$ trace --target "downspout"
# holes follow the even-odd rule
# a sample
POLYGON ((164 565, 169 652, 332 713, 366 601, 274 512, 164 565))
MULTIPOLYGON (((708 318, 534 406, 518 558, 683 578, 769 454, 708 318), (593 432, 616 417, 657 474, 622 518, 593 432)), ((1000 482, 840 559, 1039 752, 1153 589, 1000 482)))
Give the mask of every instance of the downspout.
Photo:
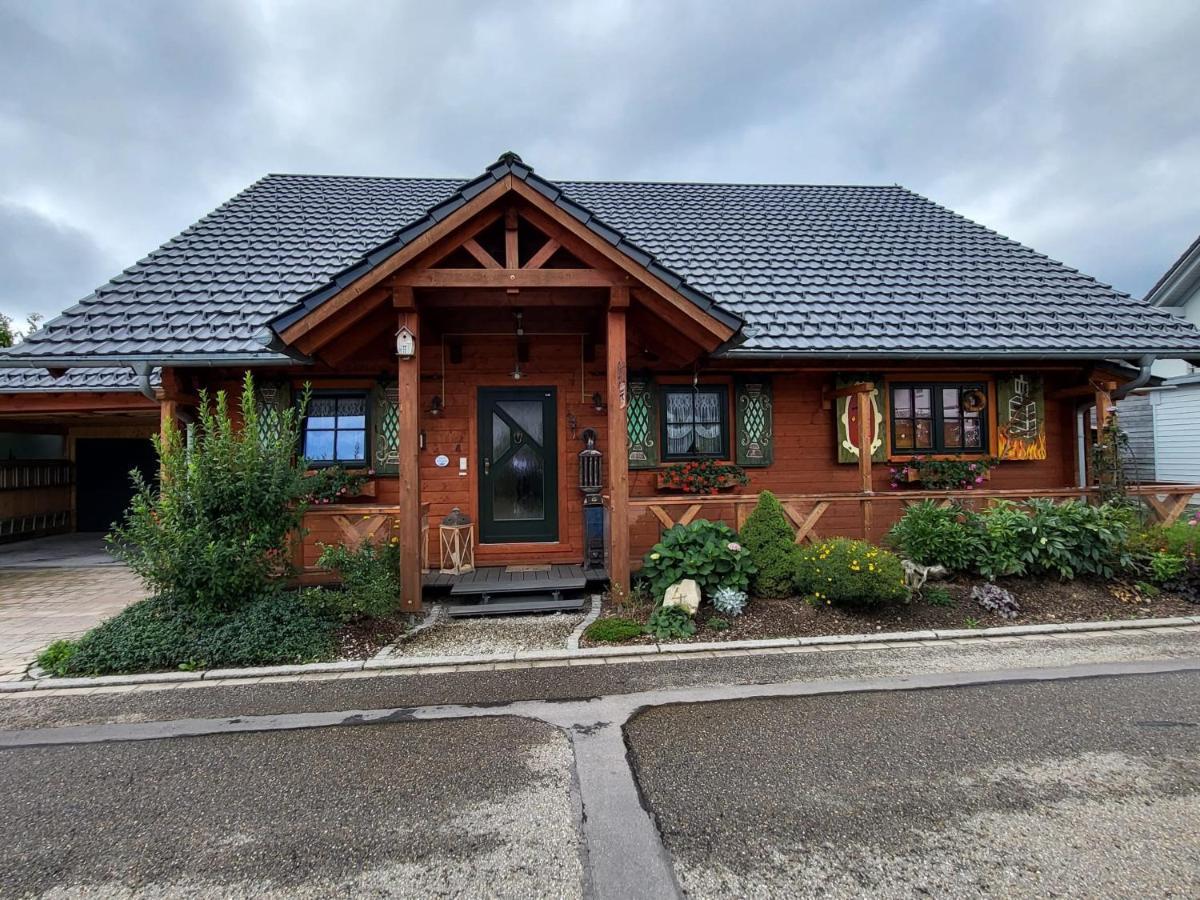
MULTIPOLYGON (((139 363, 132 367, 136 377, 139 392, 148 399, 157 404, 162 401, 156 394, 151 384, 151 366, 146 363, 139 363)), ((192 424, 196 421, 195 414, 183 409, 176 409, 176 415, 185 425, 192 424)))
MULTIPOLYGON (((1080 403, 1076 407, 1076 426, 1078 487, 1087 487, 1087 438, 1091 412, 1096 405, 1094 400, 1080 403)), ((1157 358, 1155 354, 1146 354, 1138 359, 1139 372, 1132 380, 1118 387, 1111 395, 1113 401, 1118 401, 1148 384, 1152 375, 1152 367, 1157 358)))

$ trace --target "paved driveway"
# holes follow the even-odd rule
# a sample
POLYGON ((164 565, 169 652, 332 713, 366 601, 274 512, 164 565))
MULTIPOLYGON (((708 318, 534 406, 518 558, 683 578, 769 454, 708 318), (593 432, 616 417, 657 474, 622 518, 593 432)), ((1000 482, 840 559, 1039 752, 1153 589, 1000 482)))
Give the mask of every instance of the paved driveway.
POLYGON ((76 637, 146 595, 137 578, 126 568, 107 557, 97 535, 63 535, 0 546, 0 680, 17 679, 41 649, 57 639, 76 637))

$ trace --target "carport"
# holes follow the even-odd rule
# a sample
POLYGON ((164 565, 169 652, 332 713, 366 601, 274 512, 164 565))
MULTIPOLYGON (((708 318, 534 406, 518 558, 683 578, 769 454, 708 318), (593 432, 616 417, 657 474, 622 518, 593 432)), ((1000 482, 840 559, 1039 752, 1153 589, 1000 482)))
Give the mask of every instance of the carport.
POLYGON ((130 369, 75 370, 56 378, 43 370, 0 370, 0 543, 71 532, 106 532, 121 516, 132 494, 130 471, 138 468, 148 480, 156 476, 157 467, 150 437, 159 429, 159 405, 141 393, 130 369))

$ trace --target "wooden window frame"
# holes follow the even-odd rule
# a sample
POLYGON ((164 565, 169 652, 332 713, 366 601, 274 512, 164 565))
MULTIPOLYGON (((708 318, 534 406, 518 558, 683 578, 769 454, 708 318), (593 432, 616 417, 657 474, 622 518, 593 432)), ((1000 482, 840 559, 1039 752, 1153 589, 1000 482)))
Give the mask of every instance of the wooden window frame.
MULTIPOLYGON (((305 457, 309 470, 339 466, 350 469, 365 469, 371 467, 372 417, 372 395, 370 390, 344 389, 330 389, 326 390, 313 390, 309 401, 320 399, 362 399, 364 406, 363 447, 363 459, 345 460, 336 458, 338 429, 336 423, 336 409, 335 413, 335 426, 331 429, 316 429, 334 434, 334 460, 319 460, 308 458, 304 452, 306 448, 310 417, 306 411, 300 434, 300 455, 305 457)), ((359 429, 343 429, 348 433, 359 429)))
POLYGON ((694 385, 690 383, 659 383, 657 393, 660 413, 659 417, 660 465, 669 465, 682 462, 708 460, 720 462, 731 459, 732 438, 732 425, 730 411, 730 386, 724 382, 709 382, 694 385), (721 395, 720 410, 721 448, 718 454, 671 454, 668 449, 668 431, 667 396, 672 393, 696 392, 716 392, 721 395))
MULTIPOLYGON (((960 377, 951 379, 909 378, 886 381, 886 421, 889 459, 902 460, 918 456, 937 458, 982 457, 992 453, 992 439, 995 432, 994 421, 995 410, 994 385, 990 379, 982 378, 960 377), (970 389, 980 390, 988 400, 979 418, 982 433, 980 448, 958 448, 941 446, 942 426, 945 422, 942 393, 945 388, 957 388, 960 392, 970 389), (931 391, 931 422, 933 446, 929 448, 900 448, 895 445, 896 429, 894 394, 897 390, 925 388, 931 391)), ((916 415, 910 417, 914 424, 914 444, 916 415)))

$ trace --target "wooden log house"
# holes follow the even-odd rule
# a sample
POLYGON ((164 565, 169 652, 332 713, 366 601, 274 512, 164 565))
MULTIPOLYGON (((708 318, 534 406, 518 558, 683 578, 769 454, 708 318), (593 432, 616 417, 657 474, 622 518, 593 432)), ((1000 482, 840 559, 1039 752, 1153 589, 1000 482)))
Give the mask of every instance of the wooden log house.
MULTIPOLYGON (((1144 384, 1154 358, 1200 356, 1197 330, 899 187, 550 182, 507 153, 474 180, 268 176, 0 357, 0 429, 18 457, 22 434, 63 436, 62 462, 84 472, 88 437, 141 441, 163 422, 191 420, 200 389, 236 391, 244 370, 254 370, 263 407, 287 405, 308 385, 313 389, 302 450, 315 466, 334 464, 369 474, 365 497, 312 509, 295 553, 300 569, 314 577, 318 542, 357 541, 393 531, 401 536, 403 608, 419 609, 423 585, 581 570, 586 552, 588 505, 580 484, 580 452, 591 445, 602 458, 603 564, 588 577, 628 583, 632 569, 665 528, 703 516, 740 524, 762 488, 780 494, 803 542, 841 534, 879 539, 905 506, 916 498, 965 499, 1086 496, 1093 410, 1103 423, 1115 399, 1144 384), (958 492, 927 491, 892 474, 914 458, 1001 459, 985 481, 958 492), (749 486, 700 497, 662 491, 663 467, 693 460, 727 461, 746 468, 749 486), (475 574, 439 575, 437 524, 456 507, 475 521, 475 574)), ((20 530, 97 527, 72 487, 57 486, 55 522, 20 530)), ((1139 485, 1162 519, 1177 517, 1197 486, 1139 485)), ((108 482, 123 485, 126 451, 106 454, 108 482)), ((26 506, 0 511, 0 523, 30 515, 26 506)))

